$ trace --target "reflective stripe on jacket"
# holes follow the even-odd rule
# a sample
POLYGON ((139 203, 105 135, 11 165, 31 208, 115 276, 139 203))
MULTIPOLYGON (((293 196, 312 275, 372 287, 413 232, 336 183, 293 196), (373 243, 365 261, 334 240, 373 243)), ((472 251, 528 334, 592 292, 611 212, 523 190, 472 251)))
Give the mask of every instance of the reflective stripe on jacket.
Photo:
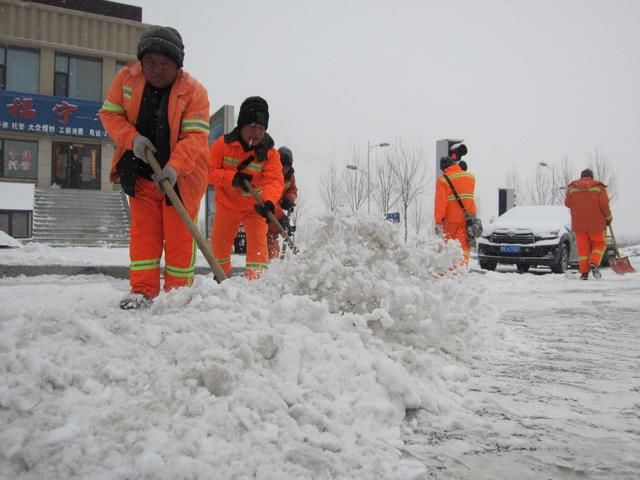
MULTIPOLYGON (((192 206, 199 203, 206 189, 208 173, 209 102, 207 92, 204 87, 184 70, 180 69, 170 92, 168 107, 171 152, 168 165, 175 169, 178 175, 177 181, 181 197, 185 205, 192 206)), ((103 125, 116 145, 110 171, 110 181, 114 181, 118 179, 117 164, 126 150, 131 150, 133 138, 139 134, 135 127, 139 112, 146 81, 142 71, 140 62, 135 62, 120 70, 114 79, 99 114, 103 125)))
POLYGON ((606 230, 607 222, 612 218, 610 209, 608 193, 605 185, 598 181, 587 177, 583 177, 570 183, 567 189, 567 193, 565 199, 565 205, 571 210, 572 226, 572 230, 578 232, 594 232, 606 230))
MULTIPOLYGON (((246 192, 239 188, 232 187, 232 182, 237 170, 238 165, 248 158, 257 154, 253 149, 245 152, 240 142, 236 140, 226 144, 224 135, 218 138, 210 147, 209 164, 209 183, 215 187, 215 204, 233 211, 241 211, 252 210, 256 202, 250 193, 246 192)), ((264 162, 253 159, 242 171, 253 176, 251 182, 264 201, 270 200, 275 206, 279 200, 284 186, 284 182, 279 153, 274 148, 270 148, 267 153, 267 158, 264 162)))
MULTIPOLYGON (((443 175, 437 178, 435 193, 434 210, 434 219, 436 224, 461 223, 465 222, 464 214, 447 180, 446 180, 443 175)), ((475 186, 475 177, 470 173, 461 169, 459 165, 455 164, 444 170, 444 174, 446 174, 455 188, 464 206, 470 214, 476 214, 476 206, 474 194, 475 186)))

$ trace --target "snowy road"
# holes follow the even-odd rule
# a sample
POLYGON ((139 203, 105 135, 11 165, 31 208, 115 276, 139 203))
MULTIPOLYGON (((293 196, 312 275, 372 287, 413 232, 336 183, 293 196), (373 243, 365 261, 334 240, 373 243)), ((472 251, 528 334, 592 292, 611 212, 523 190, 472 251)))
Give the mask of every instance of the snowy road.
POLYGON ((504 325, 523 345, 515 351, 507 351, 497 348, 477 372, 466 396, 474 398, 471 407, 473 422, 466 418, 461 429, 434 429, 432 419, 417 412, 415 435, 409 435, 408 453, 428 464, 437 466, 429 478, 484 479, 640 479, 640 294, 640 279, 638 274, 620 277, 605 269, 602 281, 585 282, 551 274, 539 275, 507 273, 491 273, 478 277, 478 282, 484 282, 504 325))

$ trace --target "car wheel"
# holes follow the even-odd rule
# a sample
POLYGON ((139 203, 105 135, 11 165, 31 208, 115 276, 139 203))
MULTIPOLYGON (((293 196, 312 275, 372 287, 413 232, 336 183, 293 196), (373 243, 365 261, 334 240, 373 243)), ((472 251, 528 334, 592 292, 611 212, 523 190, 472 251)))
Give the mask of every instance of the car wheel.
POLYGON ((496 269, 497 263, 498 262, 486 261, 480 261, 479 264, 482 269, 492 271, 496 269))
POLYGON ((517 272, 520 273, 525 273, 529 271, 531 265, 530 264, 518 263, 517 265, 516 263, 517 272))
POLYGON ((553 273, 564 273, 567 271, 568 267, 569 254, 566 244, 562 244, 560 248, 560 252, 558 256, 558 262, 550 266, 553 273))

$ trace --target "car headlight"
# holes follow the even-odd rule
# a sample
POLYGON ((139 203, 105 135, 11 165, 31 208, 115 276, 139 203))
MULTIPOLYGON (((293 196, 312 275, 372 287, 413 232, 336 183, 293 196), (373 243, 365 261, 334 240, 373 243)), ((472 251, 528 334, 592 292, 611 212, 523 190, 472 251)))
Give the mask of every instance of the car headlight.
POLYGON ((560 230, 558 229, 550 231, 535 236, 536 241, 543 240, 549 240, 559 238, 560 230))

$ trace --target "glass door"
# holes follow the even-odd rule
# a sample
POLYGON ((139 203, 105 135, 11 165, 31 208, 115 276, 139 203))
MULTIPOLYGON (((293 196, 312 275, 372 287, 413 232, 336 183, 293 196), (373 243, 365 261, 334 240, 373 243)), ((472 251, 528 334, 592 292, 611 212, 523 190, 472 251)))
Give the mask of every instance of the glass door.
POLYGON ((53 143, 52 183, 64 188, 81 189, 100 189, 100 145, 69 143, 53 143))

